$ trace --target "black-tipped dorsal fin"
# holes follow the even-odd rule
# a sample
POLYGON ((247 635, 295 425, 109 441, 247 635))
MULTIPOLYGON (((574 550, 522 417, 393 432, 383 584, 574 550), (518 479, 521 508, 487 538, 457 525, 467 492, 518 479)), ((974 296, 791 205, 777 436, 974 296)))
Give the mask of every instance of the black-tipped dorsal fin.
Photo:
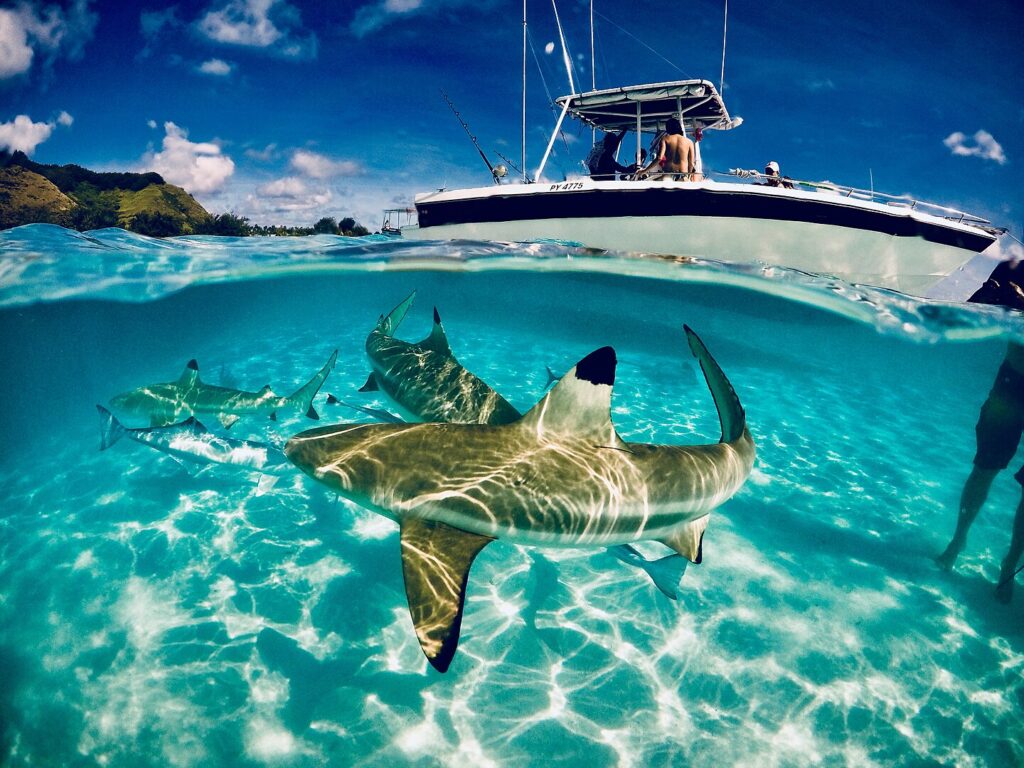
POLYGON ((375 372, 371 371, 366 381, 358 390, 360 392, 378 391, 380 389, 375 372))
POLYGON ((188 417, 181 425, 189 428, 198 433, 203 433, 208 432, 207 428, 193 416, 188 417))
POLYGON ((439 522, 409 518, 401 522, 401 549, 403 573, 411 617, 422 649, 430 664, 441 673, 447 670, 457 649, 469 571, 475 557, 493 538, 466 532, 439 522))
POLYGON ((603 347, 591 353, 581 360, 560 379, 556 386, 529 411, 519 422, 523 427, 536 431, 539 436, 548 433, 591 437, 605 445, 616 447, 621 442, 615 433, 610 414, 611 398, 617 361, 613 347, 603 347))
POLYGON ((430 335, 422 341, 419 346, 442 354, 451 354, 450 346, 438 312, 435 306, 433 315, 434 323, 430 335))
POLYGON ((690 521, 678 528, 669 536, 662 540, 669 547, 693 563, 698 564, 702 563, 702 545, 703 537, 711 515, 705 515, 697 519, 690 521))
POLYGON ((191 384, 199 381, 199 367, 196 359, 192 359, 187 364, 179 379, 179 383, 184 384, 191 384))
POLYGON ((745 413, 733 387, 724 373, 700 339, 689 326, 684 325, 684 329, 690 349, 699 362, 701 368, 713 397, 720 419, 722 434, 720 442, 730 443, 740 438, 746 428, 745 413))

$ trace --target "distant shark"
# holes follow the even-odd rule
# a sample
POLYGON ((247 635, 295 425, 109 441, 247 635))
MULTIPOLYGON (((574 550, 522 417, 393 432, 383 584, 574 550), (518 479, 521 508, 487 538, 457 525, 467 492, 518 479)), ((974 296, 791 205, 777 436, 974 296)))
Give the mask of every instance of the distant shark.
POLYGON ((717 407, 722 428, 721 441, 712 445, 670 446, 625 443, 611 423, 610 404, 617 360, 613 348, 604 346, 582 359, 522 418, 510 424, 382 424, 340 425, 301 432, 286 443, 285 453, 301 470, 353 501, 400 523, 402 563, 408 602, 419 642, 429 662, 441 673, 448 669, 457 648, 470 565, 481 549, 497 537, 515 543, 556 547, 606 547, 646 540, 659 540, 692 562, 701 562, 703 536, 711 511, 736 493, 750 473, 756 453, 741 404, 727 378, 693 331, 685 327, 688 342, 701 367, 717 407))
POLYGON ((193 417, 179 423, 165 426, 145 428, 127 428, 108 410, 100 405, 96 405, 101 418, 101 450, 105 450, 124 437, 160 451, 179 461, 207 464, 225 464, 273 475, 284 474, 295 470, 280 448, 265 443, 230 438, 213 433, 193 417))
POLYGON ((309 418, 318 420, 319 416, 311 403, 336 363, 337 353, 336 349, 328 361, 319 372, 302 387, 289 396, 279 396, 267 385, 257 392, 250 392, 202 383, 200 379, 198 365, 194 359, 190 361, 177 381, 144 386, 115 396, 110 402, 112 409, 123 413, 147 417, 151 426, 164 426, 173 424, 189 416, 206 413, 214 415, 226 429, 244 414, 266 413, 274 420, 277 410, 303 410, 309 418))
POLYGON ((479 378, 459 364, 451 350, 438 313, 435 307, 433 328, 429 336, 419 343, 410 343, 395 338, 394 334, 415 299, 415 291, 386 316, 382 316, 367 338, 365 347, 371 366, 371 373, 360 391, 382 391, 394 401, 408 419, 432 422, 504 424, 516 420, 521 416, 504 398, 479 378))

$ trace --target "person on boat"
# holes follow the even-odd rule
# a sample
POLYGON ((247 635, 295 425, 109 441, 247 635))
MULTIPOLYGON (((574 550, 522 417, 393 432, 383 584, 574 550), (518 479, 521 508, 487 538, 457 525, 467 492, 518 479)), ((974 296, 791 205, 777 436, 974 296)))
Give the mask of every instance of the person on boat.
POLYGON ((664 179, 685 180, 694 180, 695 164, 695 148, 693 142, 685 136, 682 126, 677 117, 667 119, 665 133, 661 138, 655 158, 642 172, 654 180, 664 179))
POLYGON ((765 184, 769 186, 791 189, 795 188, 793 183, 789 176, 780 176, 780 165, 775 161, 770 161, 766 166, 764 172, 765 178, 765 184))
MULTIPOLYGON (((1011 341, 990 392, 981 410, 976 428, 977 449, 972 470, 963 487, 955 532, 947 547, 935 560, 942 569, 951 571, 966 542, 967 533, 987 498, 990 487, 998 473, 1009 465, 1024 433, 1024 345, 1011 341)), ((993 272, 989 279, 968 301, 997 304, 1024 310, 1024 262, 1003 262, 993 272)), ((1015 514, 1009 550, 1002 563, 995 594, 998 600, 1007 604, 1012 598, 1014 576, 1019 572, 1017 565, 1024 551, 1024 465, 1014 477, 1022 486, 1022 495, 1015 514)))
POLYGON ((627 131, 624 129, 618 132, 607 133, 602 139, 595 143, 588 157, 586 162, 591 178, 598 180, 615 180, 618 173, 629 174, 634 172, 634 168, 624 166, 618 163, 616 157, 621 142, 627 131))

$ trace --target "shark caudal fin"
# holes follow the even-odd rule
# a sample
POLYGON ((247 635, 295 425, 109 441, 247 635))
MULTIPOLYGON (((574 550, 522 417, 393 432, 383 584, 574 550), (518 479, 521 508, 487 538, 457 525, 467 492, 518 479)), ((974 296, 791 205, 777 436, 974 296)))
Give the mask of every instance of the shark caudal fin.
POLYGON ((557 384, 517 423, 541 436, 547 433, 585 436, 604 446, 619 447, 621 443, 611 421, 610 406, 617 362, 613 347, 603 347, 589 354, 563 375, 557 384))
POLYGON ((410 295, 399 304, 386 316, 381 316, 377 322, 376 330, 387 336, 393 336, 397 328, 400 324, 413 304, 416 294, 415 289, 410 295))
POLYGON ((466 532, 439 522, 406 517, 401 524, 401 550, 403 574, 410 613, 421 647, 430 664, 441 673, 447 671, 456 651, 460 633, 468 574, 474 558, 493 538, 466 532))
POLYGON ((301 388, 287 398, 290 404, 304 409, 307 416, 312 419, 319 419, 319 415, 313 407, 312 402, 335 365, 338 353, 335 349, 329 360, 315 376, 301 388))
POLYGON ((719 415, 722 431, 720 442, 730 443, 740 438, 746 429, 745 412, 729 380, 700 339, 689 326, 684 325, 684 329, 690 349, 699 362, 701 368, 713 397, 719 415))
POLYGON ((101 405, 97 404, 96 408, 99 413, 101 420, 101 438, 100 451, 105 450, 115 443, 128 432, 115 416, 107 409, 101 405))
POLYGON ((678 600, 679 588, 689 560, 675 553, 655 560, 646 559, 639 551, 627 544, 607 548, 608 553, 625 563, 643 570, 662 593, 671 600, 678 600))

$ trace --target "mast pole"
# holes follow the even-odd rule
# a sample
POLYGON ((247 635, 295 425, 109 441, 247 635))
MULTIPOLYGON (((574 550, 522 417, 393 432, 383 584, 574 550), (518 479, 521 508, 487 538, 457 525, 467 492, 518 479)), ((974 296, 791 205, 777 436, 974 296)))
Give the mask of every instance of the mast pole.
MULTIPOLYGON (((596 89, 596 66, 594 37, 594 0, 590 0, 590 27, 591 61, 592 85, 592 91, 596 89)), ((596 143, 596 129, 592 127, 592 143, 596 143)))
POLYGON ((523 18, 522 23, 523 27, 522 46, 522 130, 521 163, 520 167, 522 171, 524 184, 528 181, 525 158, 526 156, 526 88, 527 46, 527 0, 523 0, 523 18))
POLYGON ((719 92, 721 96, 724 92, 724 71, 725 65, 726 43, 728 12, 728 0, 725 0, 724 7, 723 36, 721 74, 719 92))

